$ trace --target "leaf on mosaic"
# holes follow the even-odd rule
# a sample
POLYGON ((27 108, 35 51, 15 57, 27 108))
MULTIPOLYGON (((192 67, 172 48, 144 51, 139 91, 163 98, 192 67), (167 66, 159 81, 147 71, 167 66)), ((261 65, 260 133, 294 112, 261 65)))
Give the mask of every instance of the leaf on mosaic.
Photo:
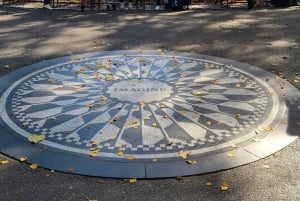
POLYGON ((241 83, 240 85, 239 83, 234 86, 237 88, 241 88, 241 83))
POLYGON ((170 117, 166 114, 164 114, 163 117, 164 119, 168 119, 170 117))
POLYGON ((138 103, 142 106, 144 106, 145 105, 145 101, 141 101, 138 103))
POLYGON ((130 180, 129 178, 129 183, 136 183, 137 181, 137 179, 135 178, 131 178, 130 180))
POLYGON ((9 161, 7 160, 0 160, 0 164, 5 165, 5 164, 9 164, 9 161))
POLYGON ((36 163, 34 163, 29 166, 30 168, 30 169, 34 170, 38 168, 38 164, 36 163))
POLYGON ((196 95, 201 95, 201 91, 199 90, 193 90, 192 89, 191 94, 196 95))
POLYGON ((227 157, 232 158, 234 158, 235 157, 233 153, 227 153, 227 157))
POLYGON ((117 155, 121 157, 124 155, 123 151, 118 151, 117 155))
POLYGON ((146 120, 150 120, 150 117, 149 116, 145 116, 144 119, 146 120))
POLYGON ((165 105, 161 103, 159 105, 160 108, 166 108, 166 105, 165 105))
POLYGON ((272 92, 268 92, 268 96, 273 96, 275 94, 272 92))
POLYGON ((125 122, 124 126, 128 126, 133 125, 138 123, 138 121, 136 120, 133 120, 125 122))
POLYGON ((138 126, 134 126, 131 128, 137 129, 140 127, 138 126))
POLYGON ((154 162, 157 162, 159 160, 155 158, 152 158, 153 163, 154 162))
POLYGON ((94 139, 91 143, 92 146, 96 146, 99 145, 99 141, 95 140, 94 139))
POLYGON ((101 101, 107 101, 108 99, 106 96, 102 95, 99 97, 103 100, 101 101))
POLYGON ((22 125, 24 127, 25 127, 29 124, 27 122, 23 122, 22 125))
POLYGON ((178 112, 182 115, 186 114, 186 111, 182 110, 181 110, 178 112))
POLYGON ((86 104, 83 106, 90 108, 92 108, 96 106, 93 104, 86 104))
POLYGON ((55 79, 50 78, 49 77, 48 82, 53 83, 57 82, 56 81, 55 79))
POLYGON ((126 159, 131 160, 135 160, 135 157, 132 155, 130 155, 126 157, 128 158, 126 159))
POLYGON ((263 168, 268 169, 271 167, 267 165, 264 165, 263 168))
POLYGON ((212 182, 207 182, 206 181, 205 186, 212 186, 212 182))
POLYGON ((28 158, 24 156, 25 157, 20 157, 19 160, 20 162, 24 162, 28 160, 28 158))
POLYGON ((209 121, 208 121, 205 123, 209 126, 211 126, 213 124, 209 121))
POLYGON ((227 191, 229 188, 229 186, 227 182, 223 182, 220 187, 222 191, 227 191))
POLYGON ((253 138, 252 141, 257 142, 261 142, 261 139, 255 138, 253 138))
POLYGON ((235 114, 235 117, 238 118, 242 115, 240 114, 235 114))
POLYGON ((35 134, 31 134, 28 138, 29 142, 33 143, 37 143, 46 139, 44 138, 47 136, 43 135, 35 134))
POLYGON ((98 157, 99 155, 99 150, 92 150, 94 151, 90 151, 89 156, 92 157, 98 157))
POLYGON ((267 126, 263 128, 265 129, 263 130, 268 131, 273 131, 273 127, 271 126, 267 126))
POLYGON ((188 155, 187 154, 187 153, 181 150, 179 152, 179 156, 184 159, 186 159, 188 155))
POLYGON ((191 165, 196 164, 197 164, 197 161, 193 160, 186 160, 187 165, 188 164, 193 164, 191 165))
POLYGON ((157 122, 153 122, 152 125, 153 127, 157 127, 157 122))
POLYGON ((53 121, 57 119, 54 115, 53 117, 49 117, 49 119, 53 121))

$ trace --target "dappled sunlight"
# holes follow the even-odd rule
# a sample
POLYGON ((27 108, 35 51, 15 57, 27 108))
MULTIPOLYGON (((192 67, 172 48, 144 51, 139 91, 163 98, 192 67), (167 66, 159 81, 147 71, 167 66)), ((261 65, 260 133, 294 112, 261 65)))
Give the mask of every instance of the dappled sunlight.
POLYGON ((211 24, 212 25, 207 25, 206 28, 214 30, 214 29, 227 28, 227 29, 232 28, 247 28, 251 25, 256 23, 258 21, 254 19, 233 19, 231 20, 223 21, 211 24))

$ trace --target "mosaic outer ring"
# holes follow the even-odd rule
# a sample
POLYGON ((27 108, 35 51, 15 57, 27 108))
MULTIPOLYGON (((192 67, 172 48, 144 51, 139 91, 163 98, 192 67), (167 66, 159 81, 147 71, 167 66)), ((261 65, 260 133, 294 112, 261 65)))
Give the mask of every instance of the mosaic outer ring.
MULTIPOLYGON (((1 78, 1 100, 5 100, 1 107, 1 139, 0 146, 1 152, 16 158, 27 156, 30 163, 38 163, 40 166, 61 171, 71 171, 80 174, 109 177, 136 178, 151 178, 190 175, 211 172, 234 167, 254 161, 267 156, 279 150, 297 138, 297 133, 292 125, 286 123, 287 119, 292 122, 296 120, 299 102, 299 91, 288 83, 261 69, 242 63, 231 60, 204 55, 179 52, 135 51, 113 51, 92 53, 60 58, 46 61, 26 67, 11 73, 1 78), (264 87, 258 94, 262 94, 262 98, 269 98, 272 105, 260 104, 258 111, 269 114, 258 127, 269 126, 275 129, 271 132, 256 129, 237 139, 232 138, 220 144, 213 140, 211 145, 202 147, 203 140, 193 140, 185 144, 178 142, 166 147, 162 142, 158 147, 154 146, 155 151, 149 152, 151 146, 133 143, 136 147, 130 145, 130 149, 123 147, 125 155, 135 155, 135 160, 130 161, 125 157, 115 157, 119 145, 97 147, 101 149, 114 150, 113 152, 100 153, 100 157, 93 158, 89 157, 89 151, 82 149, 73 152, 73 147, 63 146, 59 149, 59 144, 46 140, 38 144, 31 144, 26 141, 26 135, 20 135, 23 131, 21 119, 26 120, 27 114, 20 114, 20 104, 24 99, 24 91, 28 91, 25 80, 23 85, 17 82, 36 71, 43 71, 54 66, 59 66, 63 63, 76 62, 76 60, 88 61, 102 57, 107 58, 123 57, 142 58, 152 57, 171 58, 175 57, 187 59, 205 61, 210 64, 228 67, 233 67, 235 71, 251 77, 264 87), (178 151, 185 150, 189 155, 188 160, 195 161, 195 164, 189 164, 179 156, 178 151), (18 86, 22 93, 18 94, 18 90, 15 90, 14 85, 18 86), (17 118, 8 118, 10 111, 17 118), (234 148, 230 145, 238 143, 238 147, 234 148), (284 94, 279 87, 284 85, 284 94), (12 126, 16 121, 20 121, 18 125, 12 126), (17 93, 16 97, 12 97, 11 93, 17 93), (252 140, 257 137, 260 142, 252 140), (7 88, 12 88, 9 94, 7 88), (235 157, 228 157, 228 153, 235 157), (198 149, 190 148, 198 146, 198 149), (270 95, 263 94, 264 91, 270 95), (11 123, 8 119, 12 119, 11 123)), ((38 132, 44 132, 49 136, 48 132, 32 126, 38 132)), ((172 86, 176 94, 180 92, 180 86, 177 90, 172 86)), ((86 140, 85 144, 91 147, 91 142, 86 140)), ((55 135, 56 140, 63 137, 55 135)), ((168 103, 166 96, 162 100, 168 103)), ((210 144, 205 140, 204 145, 210 144)), ((31 86, 35 83, 26 83, 31 86)), ((121 92, 117 91, 116 96, 121 92)), ((109 94, 104 94, 106 98, 109 94)))

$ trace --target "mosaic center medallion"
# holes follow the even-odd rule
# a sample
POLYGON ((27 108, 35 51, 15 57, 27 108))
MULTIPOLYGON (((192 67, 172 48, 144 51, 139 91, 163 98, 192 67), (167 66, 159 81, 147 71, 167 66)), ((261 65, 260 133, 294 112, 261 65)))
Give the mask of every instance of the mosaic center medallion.
POLYGON ((111 98, 115 98, 119 100, 120 101, 128 101, 132 103, 138 103, 142 101, 147 100, 147 102, 160 101, 170 96, 172 92, 172 87, 165 83, 157 80, 141 79, 131 79, 133 80, 127 79, 129 80, 124 80, 117 83, 111 84, 113 85, 108 88, 108 93, 111 98))
MULTIPOLYGON (((265 137, 269 134, 265 132, 256 132, 258 128, 263 126, 276 127, 284 116, 285 107, 281 104, 282 100, 268 83, 227 60, 218 61, 213 57, 209 59, 200 56, 173 54, 162 54, 155 52, 148 52, 144 54, 134 51, 127 54, 116 51, 69 58, 42 66, 21 76, 2 91, 1 117, 3 126, 8 127, 11 131, 10 135, 17 139, 24 144, 45 150, 50 153, 63 152, 62 157, 76 155, 89 163, 99 162, 114 167, 136 163, 141 163, 145 172, 144 166, 158 160, 163 164, 172 161, 181 160, 183 152, 191 158, 197 158, 222 153, 234 144, 248 146, 254 137, 265 137), (27 139, 32 134, 44 135, 45 139, 37 144, 31 145, 27 139), (91 150, 95 153, 91 158, 91 150)), ((86 168, 78 173, 94 175, 118 177, 121 173, 111 174, 86 168)), ((147 177, 157 177, 149 175, 139 176, 132 171, 124 176, 147 177)), ((46 162, 45 167, 52 167, 46 162)), ((53 167, 65 171, 64 168, 53 167)))

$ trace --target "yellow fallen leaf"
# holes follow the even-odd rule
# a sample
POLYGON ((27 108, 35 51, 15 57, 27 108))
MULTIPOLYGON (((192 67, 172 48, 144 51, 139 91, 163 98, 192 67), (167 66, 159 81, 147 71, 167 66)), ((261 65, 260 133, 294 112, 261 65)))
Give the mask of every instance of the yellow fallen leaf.
POLYGON ((184 159, 188 158, 187 157, 187 153, 181 150, 179 152, 179 156, 184 159))
POLYGON ((145 119, 146 120, 150 120, 150 117, 149 116, 145 116, 144 120, 145 119))
POLYGON ((9 161, 7 160, 0 160, 0 164, 4 165, 5 164, 9 164, 9 161))
POLYGON ((237 88, 240 88, 241 86, 242 85, 238 83, 234 86, 237 88))
POLYGON ((91 143, 92 146, 96 146, 100 144, 99 143, 97 140, 93 140, 91 143))
POLYGON ((229 186, 227 182, 223 182, 220 187, 222 191, 225 191, 229 189, 229 186))
POLYGON ((21 126, 25 127, 29 124, 26 122, 25 122, 21 124, 23 125, 21 126))
POLYGON ((131 178, 130 180, 129 178, 129 183, 136 183, 137 181, 137 179, 135 178, 131 178))
POLYGON ((124 155, 123 151, 120 151, 116 154, 121 157, 124 155))
POLYGON ((99 156, 99 150, 94 150, 96 151, 90 151, 89 157, 90 156, 91 157, 95 157, 99 156))
POLYGON ((296 80, 292 80, 296 83, 300 82, 299 81, 299 80, 294 79, 296 80))
POLYGON ((184 115, 186 112, 187 111, 181 110, 178 112, 182 115, 184 115))
POLYGON ((85 107, 92 108, 96 106, 93 104, 85 104, 85 107))
POLYGON ((34 170, 38 168, 38 164, 36 163, 32 164, 29 166, 32 170, 34 170))
POLYGON ((28 138, 29 142, 33 143, 37 143, 44 140, 45 139, 45 135, 31 134, 28 138))
POLYGON ((21 157, 18 159, 22 162, 24 162, 28 160, 28 158, 26 157, 21 157))
POLYGON ((157 125, 157 122, 153 122, 152 125, 154 127, 158 126, 157 125))
POLYGON ((144 106, 145 105, 145 101, 141 101, 138 103, 142 106, 144 106))
POLYGON ((170 117, 166 114, 164 115, 163 116, 164 119, 168 119, 170 117))
POLYGON ((197 164, 197 161, 193 160, 186 160, 186 163, 189 164, 197 164))
POLYGON ((227 153, 227 156, 231 158, 235 157, 234 156, 234 154, 232 153, 227 153))
POLYGON ((242 115, 240 114, 235 114, 235 117, 238 118, 242 115))
POLYGON ((204 65, 207 69, 214 68, 216 66, 214 64, 206 63, 204 65))
POLYGON ((212 186, 212 182, 206 182, 205 185, 208 186, 212 186))
POLYGON ((153 163, 154 162, 155 162, 159 161, 155 158, 152 158, 153 163))
POLYGON ((201 95, 201 91, 199 90, 194 90, 190 92, 192 93, 190 94, 197 95, 201 95))
POLYGON ((236 148, 238 147, 234 144, 232 144, 231 146, 232 148, 236 148))
POLYGON ((132 155, 130 155, 126 157, 128 158, 126 159, 131 160, 135 160, 135 157, 132 155))
POLYGON ((268 131, 273 131, 273 127, 271 126, 267 126, 263 128, 265 129, 263 130, 268 131))
POLYGON ((166 108, 166 105, 165 105, 161 103, 159 105, 160 108, 166 108))
POLYGON ((49 78, 48 81, 48 82, 53 83, 57 82, 55 81, 57 80, 49 78))
POLYGON ((133 120, 125 122, 124 126, 127 126, 136 124, 139 122, 136 120, 133 120))
POLYGON ((253 138, 252 141, 257 142, 261 142, 261 139, 253 138))
POLYGON ((99 201, 96 199, 88 199, 88 201, 99 201))
POLYGON ((209 126, 211 126, 213 124, 209 121, 208 121, 205 123, 209 126))

